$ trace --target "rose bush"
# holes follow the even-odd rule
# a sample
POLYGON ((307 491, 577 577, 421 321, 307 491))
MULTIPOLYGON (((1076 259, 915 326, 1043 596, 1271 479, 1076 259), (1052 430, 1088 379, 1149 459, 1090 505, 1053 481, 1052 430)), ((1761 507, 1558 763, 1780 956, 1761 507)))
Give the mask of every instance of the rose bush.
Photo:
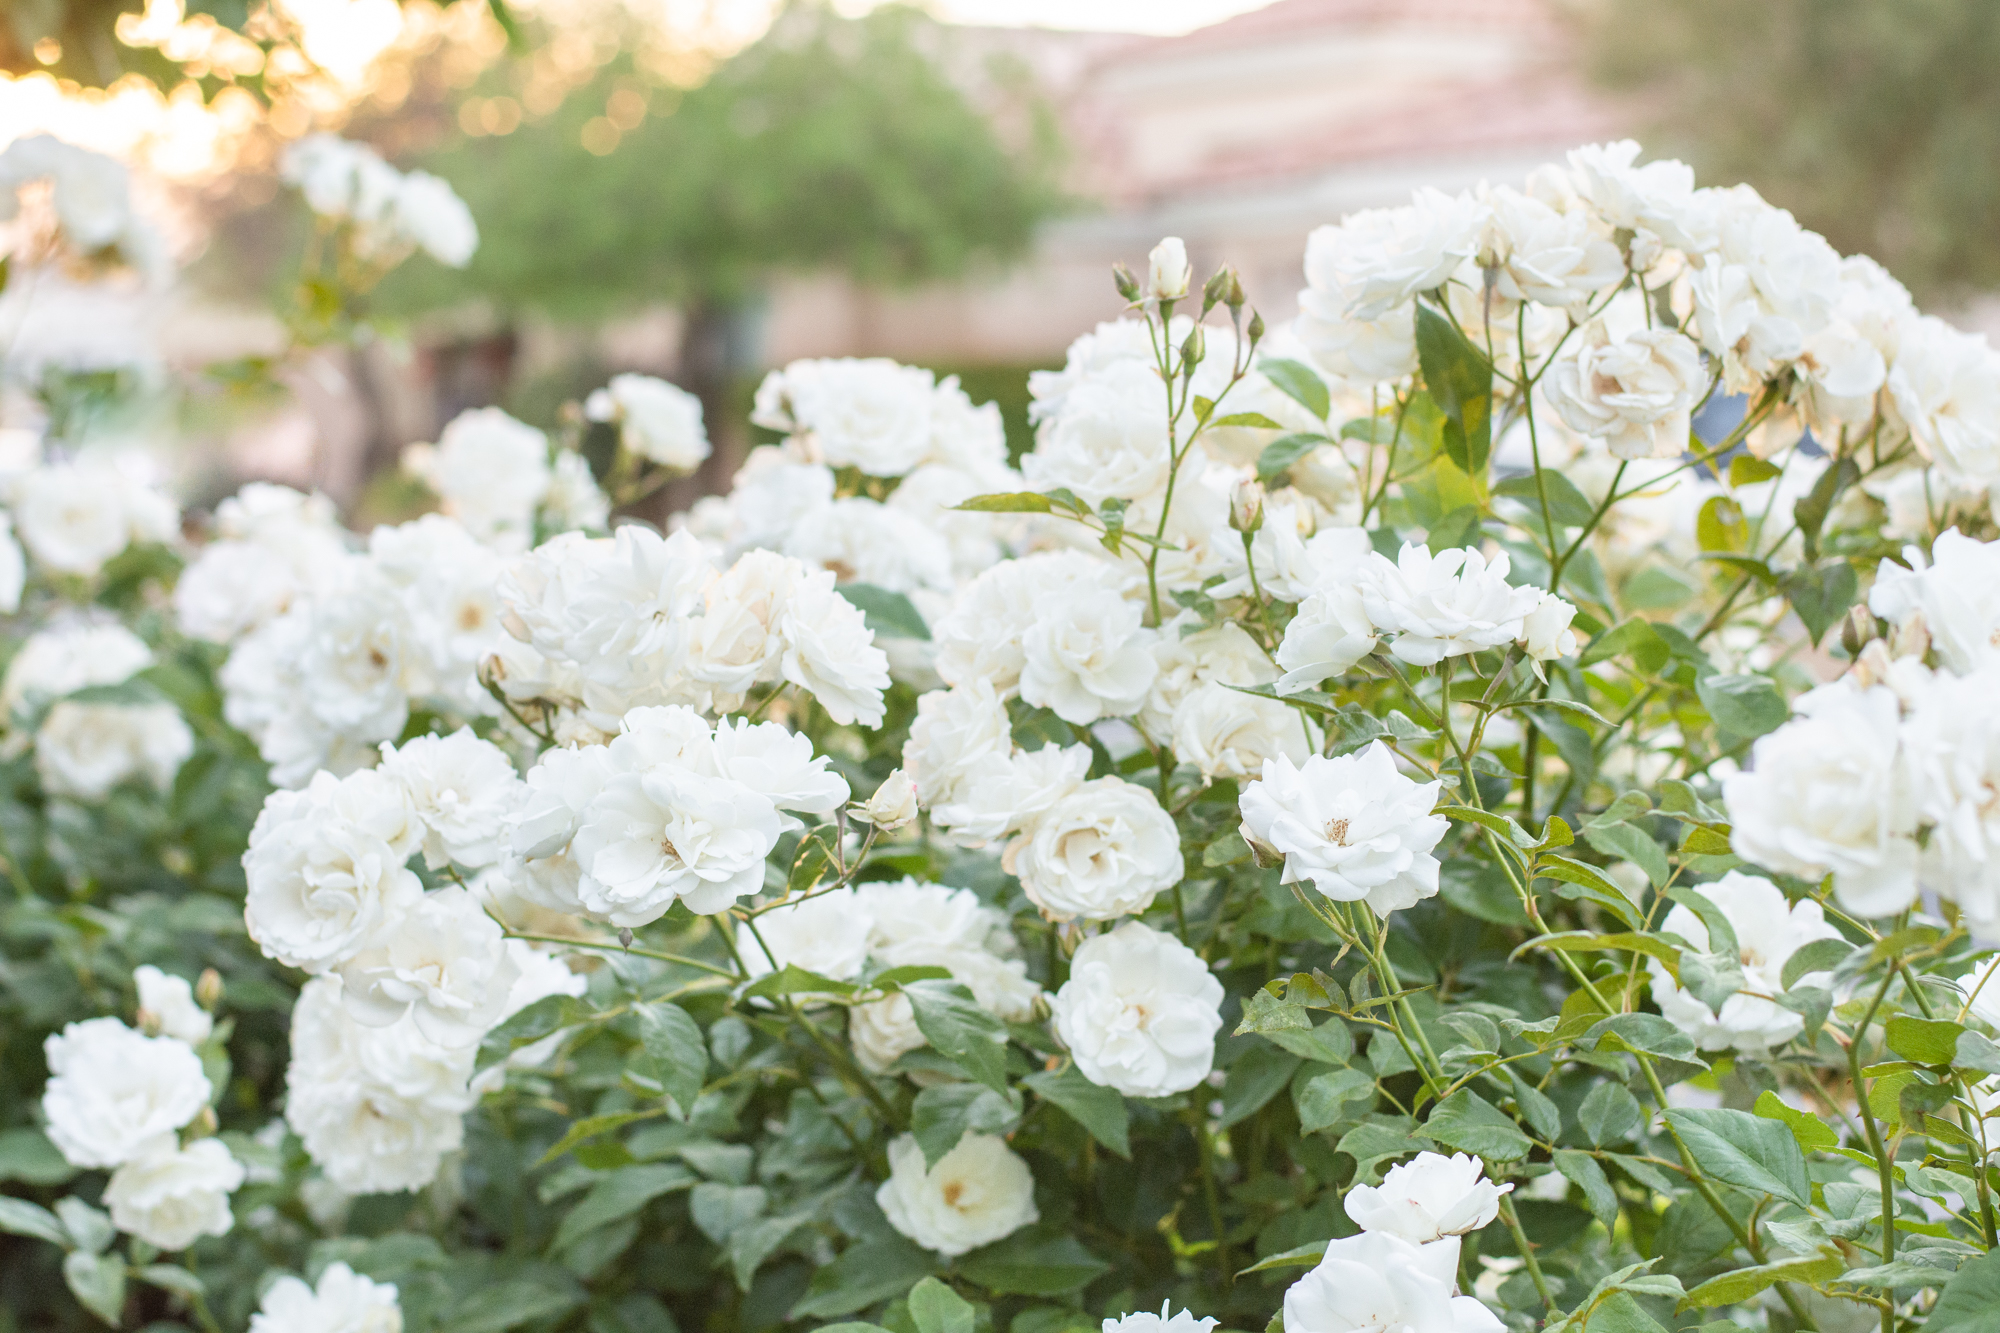
MULTIPOLYGON (((665 530, 611 517, 709 456, 700 406, 668 384, 620 375, 547 433, 490 408, 465 414, 404 460, 439 512, 349 534, 324 498, 253 484, 185 539, 157 473, 91 429, 75 370, 36 362, 15 387, 42 406, 43 457, 5 481, 0 597, 10 616, 0 749, 0 1305, 11 1326, 444 1331, 1038 1333, 1291 1329, 1291 1333, 1657 1333, 1718 1320, 1777 1331, 1985 1327, 2000 1287, 1988 1114, 2000 1107, 1999 934, 2000 357, 1758 198, 1617 144, 1583 148, 1526 181, 1356 214, 1307 238, 1297 322, 1267 329, 1226 267, 1199 285, 1176 239, 1115 280, 1130 308, 1032 379, 1034 448, 1010 459, 997 414, 930 372, 875 359, 795 362, 764 381, 752 420, 782 437, 665 530)), ((415 249, 462 264, 478 234, 445 186, 318 138, 286 166, 321 221, 292 330, 299 346, 370 335, 354 298, 415 249)), ((22 262, 133 269, 155 251, 113 165, 33 141, 0 157, 0 182, 54 181, 22 197, 22 262)))

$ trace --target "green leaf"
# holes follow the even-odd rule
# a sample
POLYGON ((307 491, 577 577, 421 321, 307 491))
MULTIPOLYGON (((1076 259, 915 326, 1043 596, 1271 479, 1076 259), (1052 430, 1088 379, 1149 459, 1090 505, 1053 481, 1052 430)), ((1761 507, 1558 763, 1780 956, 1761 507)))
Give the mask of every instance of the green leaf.
POLYGON ((116 1254, 96 1254, 78 1250, 64 1256, 62 1270, 66 1285, 81 1305, 107 1324, 118 1327, 126 1297, 127 1273, 124 1259, 116 1254))
POLYGON ((1769 1089, 1759 1095, 1753 1107, 1754 1115, 1786 1124, 1802 1149, 1809 1151, 1838 1146, 1838 1136, 1826 1123, 1816 1116, 1791 1107, 1769 1089))
POLYGON ((868 628, 879 638, 902 638, 928 641, 931 637, 927 622, 909 598, 900 593, 865 583, 845 583, 837 588, 838 593, 863 612, 868 628))
POLYGON ((79 1170, 67 1162, 42 1131, 22 1127, 0 1132, 0 1180, 17 1180, 32 1185, 46 1186, 60 1184, 74 1177, 79 1170))
POLYGON ((48 1210, 25 1200, 0 1195, 0 1230, 18 1235, 44 1240, 66 1249, 72 1248, 73 1241, 60 1221, 48 1210))
POLYGON ((1276 430, 1284 429, 1283 425, 1262 413, 1248 411, 1228 415, 1208 421, 1206 425, 1210 428, 1246 428, 1276 430))
POLYGON ((1324 380, 1307 366, 1297 361, 1281 358, 1261 358, 1256 366, 1276 387, 1322 421, 1328 418, 1331 406, 1329 389, 1324 380))
POLYGON ((924 1089, 917 1095, 912 1107, 911 1131, 924 1154, 927 1168, 934 1168, 939 1160, 956 1147, 965 1133, 1004 1134, 1020 1116, 1019 1102, 978 1083, 953 1083, 924 1089))
MULTIPOLYGON (((1689 1063, 1699 1062, 1694 1041, 1661 1015, 1644 1013, 1627 1013, 1602 1018, 1587 1030, 1582 1039, 1586 1043, 1594 1043, 1594 1049, 1614 1051, 1626 1050, 1689 1063)), ((1688 961, 1683 955, 1683 970, 1688 961)))
POLYGON ((1810 643, 1817 646, 1829 628, 1839 620, 1855 602, 1859 584, 1853 567, 1846 559, 1838 559, 1817 567, 1807 566, 1795 570, 1781 582, 1781 589, 1807 630, 1810 643))
POLYGON ((1644 871, 1655 890, 1663 887, 1672 874, 1664 848, 1650 834, 1630 823, 1621 822, 1607 825, 1586 825, 1581 831, 1586 843, 1606 856, 1631 862, 1644 871))
POLYGON ((1646 932, 1623 932, 1601 935, 1587 931, 1574 931, 1539 937, 1529 941, 1515 950, 1516 954, 1532 948, 1542 948, 1566 952, 1631 951, 1658 959, 1677 975, 1681 951, 1677 945, 1660 935, 1646 932))
POLYGON ((1618 1199, 1599 1163, 1588 1154, 1575 1149, 1556 1149, 1552 1155, 1554 1164, 1560 1173, 1583 1190, 1593 1216, 1609 1230, 1614 1228, 1619 1210, 1618 1199))
POLYGON ((933 1048, 976 1080, 1001 1093, 1006 1093, 1005 1068, 1006 1033, 1002 1023, 979 1005, 967 988, 960 983, 931 980, 915 982, 905 986, 902 992, 910 997, 916 1025, 933 1048))
POLYGON ((1562 715, 1565 719, 1587 721, 1610 729, 1612 724, 1595 710, 1577 701, 1552 697, 1552 698, 1518 700, 1500 705, 1493 711, 1497 712, 1513 708, 1519 708, 1531 711, 1547 709, 1562 715))
POLYGON ((1835 1280, 1846 1269, 1846 1261, 1836 1251, 1823 1254, 1785 1259, 1777 1262, 1734 1270, 1704 1282, 1689 1291, 1679 1304, 1678 1309, 1711 1308, 1742 1302, 1780 1281, 1819 1284, 1835 1280))
POLYGON ((1802 538, 1807 558, 1812 560, 1817 554, 1818 539, 1826 519, 1841 491, 1860 478, 1859 465, 1851 458, 1842 456, 1823 470, 1809 493, 1794 503, 1793 515, 1802 538))
POLYGON ((973 1333, 975 1321, 974 1307, 946 1284, 934 1277, 926 1277, 917 1283, 908 1296, 908 1309, 919 1333, 973 1333))
POLYGON ((791 1308, 790 1316, 793 1320, 822 1318, 848 1314, 908 1293, 914 1285, 937 1270, 937 1258, 900 1235, 890 1235, 849 1246, 832 1264, 816 1268, 804 1296, 791 1308))
POLYGON ((1759 737, 1775 729, 1787 720, 1790 711, 1775 683, 1766 676, 1754 674, 1715 675, 1701 677, 1696 684, 1696 693, 1718 726, 1724 731, 1742 739, 1759 737))
POLYGON ((731 1234, 762 1216, 769 1194, 763 1187, 752 1185, 734 1186, 713 1182, 703 1182, 694 1186, 690 1194, 689 1212, 701 1233, 717 1244, 723 1243, 731 1234))
POLYGON ((1408 1117, 1386 1117, 1376 1116, 1346 1132, 1337 1143, 1337 1150, 1353 1158, 1357 1163, 1352 1183, 1373 1185, 1380 1183, 1381 1173, 1377 1168, 1382 1161, 1407 1155, 1412 1149, 1413 1124, 1408 1117))
POLYGON ((1776 465, 1747 453, 1732 458, 1728 471, 1728 483, 1731 488, 1754 484, 1772 479, 1780 475, 1782 470, 1776 465))
POLYGON ((2000 1333, 2000 1249, 1966 1261, 1944 1285, 1925 1323, 1927 1333, 2000 1333))
POLYGON ((1586 1333, 1665 1333, 1664 1327, 1648 1313, 1628 1291, 1618 1290, 1609 1293, 1591 1309, 1585 1324, 1586 1333))
POLYGON ((708 1061, 707 1047, 700 1027, 686 1011, 673 1003, 662 1001, 637 1007, 636 1013, 642 1037, 642 1071, 658 1083, 684 1113, 691 1112, 704 1084, 708 1061))
POLYGON ((534 1321, 550 1321, 581 1306, 587 1297, 579 1287, 550 1274, 543 1277, 506 1279, 495 1285, 478 1287, 457 1303, 443 1329, 444 1333, 501 1333, 534 1321))
POLYGON ((1048 513, 1053 508, 1050 499, 1039 492, 1013 492, 993 493, 972 497, 955 506, 956 510, 974 512, 1009 512, 1048 513))
POLYGON ((960 1258, 956 1271, 969 1281, 1002 1295, 1052 1296, 1079 1290, 1112 1267, 1072 1237, 1030 1228, 960 1258))
POLYGON ((1266 446, 1259 455, 1256 472, 1258 480, 1268 485, 1287 472, 1290 467, 1322 445, 1327 443, 1326 436, 1310 433, 1296 433, 1286 435, 1266 446))
POLYGON ((1442 438, 1444 452, 1464 473, 1475 478, 1484 475, 1490 448, 1492 399, 1492 366, 1451 321, 1425 304, 1417 305, 1415 339, 1426 388, 1446 418, 1442 438))
POLYGON ((1507 1072, 1519 1114, 1542 1140, 1553 1142, 1560 1134, 1562 1121, 1560 1109, 1554 1101, 1521 1076, 1516 1069, 1510 1068, 1507 1072))
POLYGON ((611 1113, 587 1118, 573 1122, 565 1133, 534 1165, 541 1166, 558 1159, 589 1139, 635 1122, 656 1118, 664 1114, 663 1110, 650 1109, 645 1111, 611 1113))
POLYGON ((1929 1020, 1907 1015, 1900 1015, 1887 1020, 1885 1038, 1890 1049, 1910 1060, 1923 1065, 1949 1065, 1955 1060, 1958 1037, 1967 1030, 1963 1025, 1955 1022, 1929 1020))
POLYGON ((1749 525, 1738 502, 1728 495, 1714 495, 1704 503, 1698 513, 1696 528, 1697 543, 1702 551, 1736 553, 1746 550, 1749 542, 1749 525))
POLYGON ((1498 834, 1515 847, 1525 849, 1536 845, 1536 839, 1516 821, 1509 817, 1479 808, 1452 804, 1438 806, 1433 812, 1456 821, 1473 823, 1498 834))
POLYGON ((1831 970, 1855 952, 1855 946, 1843 939, 1814 940, 1795 951, 1787 960, 1781 972, 1781 986, 1788 991, 1809 974, 1831 970))
POLYGON ((149 1265, 135 1270, 134 1276, 152 1285, 185 1297, 197 1297, 206 1295, 206 1285, 197 1274, 184 1268, 162 1263, 149 1265))
POLYGON ((1643 675, 1656 673, 1664 667, 1671 654, 1670 646, 1649 621, 1632 616, 1595 637, 1579 652, 1578 663, 1582 668, 1623 654, 1628 656, 1643 675))
POLYGON ((1055 1071, 1044 1071, 1024 1077, 1023 1084, 1070 1116, 1104 1147, 1121 1157, 1129 1159, 1129 1110, 1122 1096, 1114 1090, 1091 1083, 1073 1063, 1055 1071))
POLYGON ((1616 916, 1628 926, 1636 926, 1632 903, 1617 886, 1603 876, 1596 868, 1563 856, 1545 853, 1535 864, 1533 873, 1536 878, 1548 878, 1577 886, 1583 892, 1564 895, 1585 897, 1616 916))
POLYGON ((1316 1266, 1324 1257, 1330 1241, 1317 1241, 1270 1255, 1237 1273, 1239 1278, 1252 1273, 1287 1268, 1316 1266))
POLYGON ((1644 1120, 1644 1111, 1636 1099, 1624 1086, 1609 1082, 1598 1084, 1583 1101, 1578 1111, 1578 1122, 1593 1146, 1601 1147, 1631 1139, 1644 1120))
POLYGON ((565 995, 552 995, 527 1006, 490 1032, 482 1039, 476 1067, 482 1071, 503 1060, 516 1049, 542 1039, 560 1030, 592 1019, 596 1013, 586 1004, 577 998, 565 995))
POLYGON ((741 992, 744 999, 769 999, 798 994, 845 996, 855 993, 860 987, 818 974, 792 964, 786 964, 783 968, 765 974, 741 992))
POLYGON ((1756 1192, 1770 1194, 1804 1208, 1810 1205, 1810 1191, 1803 1152, 1788 1126, 1763 1119, 1747 1112, 1722 1108, 1670 1108, 1664 1115, 1700 1168, 1709 1177, 1756 1192))
POLYGON ((2000 1046, 1978 1033, 1967 1031, 1959 1035, 1955 1046, 1953 1064, 1991 1074, 2000 1074, 2000 1046))
POLYGON ((1300 1057, 1271 1046, 1257 1045, 1241 1054, 1228 1069, 1221 1096, 1223 1108, 1218 1127, 1226 1129, 1250 1117, 1287 1087, 1301 1062, 1300 1057))
POLYGON ((1596 508, 1563 473, 1552 468, 1543 468, 1539 474, 1533 473, 1508 478, 1495 486, 1493 493, 1522 502, 1536 520, 1540 519, 1543 490, 1546 489, 1550 517, 1558 527, 1581 527, 1589 524, 1596 515, 1596 508))
POLYGON ((625 1166, 608 1173, 593 1186, 588 1194, 565 1214, 550 1245, 551 1252, 562 1250, 590 1231, 632 1215, 654 1199, 671 1192, 692 1187, 699 1181, 694 1173, 677 1162, 625 1166))
POLYGON ((1710 951, 1735 955, 1740 953, 1740 945, 1732 923, 1715 902, 1697 888, 1684 885, 1677 885, 1665 891, 1665 896, 1694 913, 1700 921, 1707 935, 1707 946, 1710 951))
POLYGON ((1462 1088, 1436 1105, 1420 1130, 1424 1135, 1442 1144, 1498 1161, 1510 1161, 1526 1157, 1534 1145, 1512 1119, 1470 1089, 1462 1088))
POLYGON ((1360 1102, 1372 1105, 1377 1087, 1374 1076, 1359 1069, 1344 1067, 1312 1075, 1294 1086, 1294 1101, 1302 1132, 1314 1133, 1332 1126, 1346 1118, 1345 1108, 1352 1103, 1360 1102))

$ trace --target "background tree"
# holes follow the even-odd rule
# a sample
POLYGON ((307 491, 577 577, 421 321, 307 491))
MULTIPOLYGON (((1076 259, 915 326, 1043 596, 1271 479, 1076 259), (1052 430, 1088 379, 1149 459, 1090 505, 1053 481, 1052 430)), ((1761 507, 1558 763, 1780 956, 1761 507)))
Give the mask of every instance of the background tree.
POLYGON ((1592 72, 1611 86, 1640 93, 1654 107, 1648 149, 1688 157, 1702 179, 1745 179, 1845 252, 1868 252, 1882 261, 1924 299, 1948 299, 2000 285, 2000 86, 1990 75, 2000 60, 2000 7, 1982 0, 1772 0, 1746 5, 1735 0, 1608 0, 1590 10, 1592 72))
MULTIPOLYGON (((501 135, 450 138, 422 163, 454 183, 480 221, 483 243, 463 273, 411 265, 380 293, 384 305, 410 314, 480 299, 496 307, 504 324, 529 311, 561 319, 597 320, 660 301, 678 304, 686 315, 678 379, 703 398, 710 423, 724 423, 727 386, 750 367, 749 323, 773 274, 832 269, 868 285, 894 285, 960 275, 973 265, 1017 256, 1061 199, 1052 179, 1059 148, 1052 117, 1019 69, 947 70, 939 26, 914 11, 890 7, 856 20, 838 19, 814 4, 789 8, 766 36, 691 89, 678 89, 629 60, 615 61, 553 113, 501 135)), ((503 67, 475 92, 503 93, 511 73, 503 67)), ((717 449, 717 481, 734 463, 717 449)))

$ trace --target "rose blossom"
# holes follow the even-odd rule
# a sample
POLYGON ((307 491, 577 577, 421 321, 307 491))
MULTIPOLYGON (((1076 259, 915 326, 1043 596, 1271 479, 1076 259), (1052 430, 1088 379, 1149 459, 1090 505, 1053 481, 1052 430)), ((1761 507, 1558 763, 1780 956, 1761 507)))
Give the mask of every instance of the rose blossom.
POLYGON ((1179 882, 1184 871, 1177 828, 1150 790, 1112 776, 1084 782, 1044 814, 1007 851, 1006 864, 1020 879, 1027 896, 1052 920, 1105 920, 1145 910, 1156 894, 1179 882))
POLYGON ((1199 1085, 1211 1070, 1224 991, 1200 957, 1177 939, 1130 920, 1111 932, 1091 937, 1079 947, 1071 963, 1070 978, 1052 1001, 1055 1030, 1072 1052, 1079 1070, 1092 1082, 1130 1096, 1159 1097, 1199 1085))
POLYGON ((919 1245, 951 1258, 1000 1239, 1039 1219, 1033 1196, 1033 1179, 1025 1162, 1009 1150, 1002 1139, 969 1132, 932 1167, 926 1168, 924 1152, 912 1134, 902 1134, 889 1144, 890 1178, 878 1188, 875 1199, 893 1228, 919 1245))
POLYGON ((1448 828, 1448 820, 1431 814, 1441 783, 1418 783, 1399 772, 1387 747, 1378 740, 1358 754, 1329 759, 1315 754, 1299 767, 1282 755, 1267 763, 1261 780, 1246 785, 1240 799, 1245 840, 1271 847, 1284 856, 1283 883, 1310 881, 1321 894, 1337 901, 1365 900, 1380 917, 1437 893, 1439 863, 1431 853, 1448 828))
POLYGON ((1409 1161, 1390 1168, 1380 1186, 1355 1185, 1342 1200, 1349 1217, 1365 1231, 1390 1234, 1420 1246, 1447 1236, 1459 1236, 1490 1224, 1497 1215, 1500 1197, 1513 1189, 1513 1182, 1498 1186, 1484 1178, 1481 1160, 1461 1152, 1447 1156, 1425 1150, 1409 1161))

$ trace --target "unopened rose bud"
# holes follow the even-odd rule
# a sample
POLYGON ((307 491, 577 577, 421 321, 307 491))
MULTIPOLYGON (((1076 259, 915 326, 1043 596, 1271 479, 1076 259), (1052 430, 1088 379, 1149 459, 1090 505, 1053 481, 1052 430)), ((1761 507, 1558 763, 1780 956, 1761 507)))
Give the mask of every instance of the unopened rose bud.
POLYGON ((1843 648, 1851 659, 1857 657, 1864 645, 1875 639, 1877 630, 1875 617, 1864 604, 1856 603, 1843 618, 1840 639, 1843 648))
POLYGON ((203 969, 197 980, 194 990, 196 1001, 203 1009, 213 1012, 219 1007, 224 991, 223 979, 214 967, 203 969))
POLYGON ((1265 488, 1255 479, 1239 480, 1232 489, 1230 523, 1232 528, 1247 535, 1256 532, 1263 526, 1265 499, 1265 488))
POLYGON ((1284 864, 1284 854, 1275 847, 1260 840, 1251 834, 1246 826, 1238 832, 1250 849, 1254 864, 1260 868, 1268 869, 1278 867, 1284 864))
POLYGON ((1247 328, 1248 337, 1253 344, 1261 341, 1265 332, 1265 325, 1260 314, 1253 310, 1251 319, 1247 328))
POLYGON ((868 801, 850 806, 850 812, 855 819, 872 825, 880 831, 887 832, 907 825, 918 816, 917 785, 899 768, 892 771, 868 801))
POLYGON ((1149 254, 1145 297, 1155 301, 1173 301, 1186 297, 1192 280, 1192 270, 1183 241, 1177 237, 1166 237, 1149 254))
POLYGON ((1195 324, 1190 331, 1181 348, 1182 364, 1184 369, 1190 369, 1201 362, 1205 356, 1205 338, 1200 324, 1195 324))
POLYGON ((1239 310, 1245 302, 1245 295, 1239 274, 1232 268, 1227 270, 1229 277, 1228 287, 1223 296, 1224 303, 1233 311, 1239 310))
POLYGON ((1142 298, 1138 282, 1129 269, 1121 263, 1113 263, 1114 282, 1121 296, 1129 302, 1137 302, 1142 298))
POLYGON ((1929 651, 1931 641, 1926 618, 1919 610, 1896 628, 1889 638, 1889 653, 1894 658, 1914 657, 1921 658, 1929 651))
POLYGON ((1233 272, 1226 266, 1214 273, 1203 288, 1203 310, 1204 314, 1211 310, 1225 299, 1229 290, 1233 272))

